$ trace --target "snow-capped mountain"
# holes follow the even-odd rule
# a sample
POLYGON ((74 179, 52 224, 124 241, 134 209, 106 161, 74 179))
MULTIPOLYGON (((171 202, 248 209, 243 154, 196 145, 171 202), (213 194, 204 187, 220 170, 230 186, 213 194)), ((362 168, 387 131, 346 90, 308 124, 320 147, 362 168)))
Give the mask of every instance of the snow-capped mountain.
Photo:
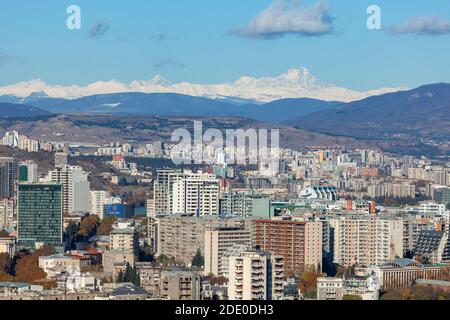
POLYGON ((84 87, 76 85, 68 86, 50 85, 41 80, 33 80, 0 87, 0 96, 14 96, 20 99, 25 99, 37 93, 53 98, 73 99, 83 97, 100 94, 125 93, 129 92, 152 93, 174 93, 220 100, 224 99, 234 101, 250 100, 254 102, 265 103, 287 98, 309 98, 327 101, 336 101, 349 102, 366 98, 370 96, 399 91, 406 88, 386 88, 365 92, 360 92, 322 82, 316 78, 305 68, 289 69, 286 73, 276 77, 270 77, 256 78, 245 76, 232 83, 214 84, 172 83, 159 75, 149 80, 138 80, 126 85, 116 80, 96 82, 84 87))

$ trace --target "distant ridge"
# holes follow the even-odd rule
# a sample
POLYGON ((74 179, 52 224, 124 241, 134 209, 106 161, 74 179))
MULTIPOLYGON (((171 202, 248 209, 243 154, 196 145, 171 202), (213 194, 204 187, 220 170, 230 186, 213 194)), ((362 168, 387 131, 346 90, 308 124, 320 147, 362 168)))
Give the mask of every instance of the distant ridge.
POLYGON ((44 116, 48 116, 52 114, 51 112, 35 107, 26 105, 19 104, 5 103, 0 103, 0 118, 6 119, 11 118, 32 118, 44 116))

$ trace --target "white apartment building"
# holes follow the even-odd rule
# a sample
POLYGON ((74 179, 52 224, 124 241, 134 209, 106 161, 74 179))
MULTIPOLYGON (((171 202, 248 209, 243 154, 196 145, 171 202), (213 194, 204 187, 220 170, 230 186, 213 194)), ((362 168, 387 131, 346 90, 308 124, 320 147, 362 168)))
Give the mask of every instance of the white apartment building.
POLYGON ((317 279, 317 300, 343 300, 343 278, 329 278, 321 277, 317 279))
POLYGON ((39 257, 39 267, 46 273, 48 277, 54 276, 64 271, 72 272, 81 270, 81 260, 73 257, 59 254, 53 254, 55 255, 39 257))
POLYGON ((89 204, 90 208, 89 212, 92 214, 99 216, 100 220, 104 218, 104 206, 110 204, 118 204, 122 203, 120 197, 111 197, 108 191, 90 191, 89 194, 89 204))
POLYGON ((441 216, 446 216, 447 212, 445 204, 433 203, 424 203, 420 205, 419 209, 419 213, 423 215, 428 217, 441 216))
POLYGON ((82 167, 76 166, 65 166, 49 172, 49 181, 56 182, 63 184, 63 214, 69 214, 73 212, 89 212, 90 208, 89 201, 90 195, 89 191, 90 187, 90 183, 88 180, 88 173, 85 172, 82 167))
POLYGON ((220 185, 219 180, 214 178, 212 175, 198 174, 190 174, 184 178, 176 181, 173 185, 173 191, 172 198, 173 200, 171 213, 186 213, 195 216, 215 215, 219 214, 219 207, 220 185))
POLYGON ((8 229, 8 230, 13 228, 15 224, 15 214, 14 201, 11 199, 0 199, 0 229, 8 229))
POLYGON ((334 233, 334 263, 346 266, 360 265, 365 266, 380 264, 403 256, 403 220, 385 219, 376 217, 362 216, 350 216, 348 217, 339 217, 330 219, 330 225, 334 233))
POLYGON ((416 193, 416 189, 415 185, 409 184, 377 184, 368 186, 368 195, 372 198, 385 197, 414 198, 416 193))
POLYGON ((180 171, 170 170, 158 170, 156 179, 154 181, 153 197, 154 205, 154 214, 158 215, 161 214, 170 214, 173 206, 172 195, 174 182, 185 177, 184 173, 180 171))
POLYGON ((225 254, 229 248, 235 245, 244 245, 250 247, 251 245, 251 232, 250 228, 246 229, 236 228, 213 228, 205 231, 205 241, 204 258, 205 262, 204 271, 204 275, 226 276, 228 272, 228 262, 223 261, 229 258, 225 256, 225 254))
POLYGON ((284 269, 283 258, 266 252, 245 252, 243 255, 230 257, 229 264, 229 275, 228 294, 229 300, 276 300, 281 299, 283 295, 284 269))

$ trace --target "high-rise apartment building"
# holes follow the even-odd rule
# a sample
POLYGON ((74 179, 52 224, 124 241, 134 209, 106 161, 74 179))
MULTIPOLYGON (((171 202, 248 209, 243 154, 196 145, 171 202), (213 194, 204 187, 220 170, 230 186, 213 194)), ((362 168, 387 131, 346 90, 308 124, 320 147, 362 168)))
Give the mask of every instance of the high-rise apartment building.
POLYGON ((23 162, 20 162, 19 165, 19 171, 18 169, 19 175, 18 173, 19 182, 24 183, 34 183, 38 181, 38 167, 36 163, 32 161, 27 161, 23 162))
POLYGON ((154 182, 154 190, 152 208, 153 214, 184 213, 197 216, 214 215, 219 214, 219 199, 220 185, 219 180, 215 179, 213 175, 201 173, 194 173, 190 171, 158 170, 156 178, 154 182))
POLYGON ((360 265, 365 266, 380 264, 393 259, 403 256, 403 220, 399 219, 387 219, 370 216, 350 216, 330 219, 330 224, 333 230, 334 238, 334 262, 341 265, 346 266, 360 265))
POLYGON ((228 294, 229 300, 280 300, 283 296, 284 268, 283 257, 266 252, 255 251, 257 252, 246 252, 239 256, 234 256, 230 257, 229 268, 229 272, 228 294))
POLYGON ((305 222, 274 220, 255 220, 253 227, 253 246, 259 247, 261 250, 270 252, 283 257, 285 270, 286 273, 300 273, 309 269, 322 270, 322 243, 323 239, 322 235, 323 229, 322 222, 305 222))
POLYGON ((63 166, 65 167, 57 168, 49 172, 49 181, 61 183, 63 187, 63 210, 64 214, 69 214, 73 212, 89 212, 90 208, 89 201, 90 192, 89 194, 90 185, 88 178, 88 174, 84 171, 82 167, 76 166, 63 166))
POLYGON ((179 171, 171 170, 157 170, 157 176, 154 182, 153 198, 154 204, 154 212, 156 215, 163 214, 167 214, 172 212, 173 200, 172 202, 173 185, 177 180, 185 177, 184 173, 179 171))
POLYGON ((18 184, 18 242, 45 243, 52 244, 61 243, 63 239, 63 222, 62 199, 62 185, 49 183, 50 184, 18 184))
POLYGON ((6 157, 8 158, 0 158, 0 198, 10 198, 14 196, 14 185, 17 174, 17 166, 13 158, 6 157))
POLYGON ((271 217, 270 197, 250 193, 240 192, 227 192, 222 195, 221 204, 221 208, 220 213, 224 215, 230 216, 245 217, 258 217, 264 219, 270 219, 271 217))
POLYGON ((172 197, 173 203, 171 213, 186 213, 194 216, 219 215, 219 207, 220 185, 219 180, 208 174, 187 174, 184 178, 177 180, 173 185, 173 193, 172 197))
POLYGON ((224 255, 229 248, 238 245, 244 245, 250 248, 251 244, 251 232, 250 228, 246 229, 238 228, 213 228, 205 231, 205 240, 204 259, 205 263, 204 270, 204 274, 207 275, 223 276, 227 274, 228 270, 228 264, 223 260, 229 258, 224 255))
POLYGON ((65 152, 56 152, 54 157, 55 167, 56 168, 62 168, 68 165, 68 154, 65 152))
POLYGON ((0 199, 0 230, 7 229, 5 230, 10 230, 14 229, 15 225, 15 210, 14 201, 13 199, 3 198, 4 199, 0 199))
POLYGON ((156 218, 156 225, 155 229, 157 233, 156 237, 157 251, 157 255, 163 255, 175 258, 179 262, 186 264, 190 264, 198 249, 204 257, 205 243, 205 231, 210 228, 237 228, 251 230, 251 220, 239 218, 225 219, 221 219, 215 216, 196 217, 176 214, 172 215, 162 216, 156 218))

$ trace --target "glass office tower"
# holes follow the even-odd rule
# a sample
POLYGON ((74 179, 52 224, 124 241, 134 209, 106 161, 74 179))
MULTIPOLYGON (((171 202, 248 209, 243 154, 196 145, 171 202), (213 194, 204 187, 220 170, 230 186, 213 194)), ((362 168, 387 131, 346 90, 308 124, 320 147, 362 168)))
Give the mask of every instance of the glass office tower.
POLYGON ((63 239, 63 226, 62 203, 62 184, 18 184, 18 241, 26 243, 36 243, 55 244, 62 243, 63 239))

